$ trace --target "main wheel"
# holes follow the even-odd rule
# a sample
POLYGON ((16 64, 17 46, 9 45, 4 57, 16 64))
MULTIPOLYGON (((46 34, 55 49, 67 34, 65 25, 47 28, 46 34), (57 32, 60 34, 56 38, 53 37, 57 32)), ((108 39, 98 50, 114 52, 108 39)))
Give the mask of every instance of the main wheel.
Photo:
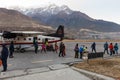
POLYGON ((26 52, 25 51, 25 49, 23 48, 19 51, 22 53, 26 52))

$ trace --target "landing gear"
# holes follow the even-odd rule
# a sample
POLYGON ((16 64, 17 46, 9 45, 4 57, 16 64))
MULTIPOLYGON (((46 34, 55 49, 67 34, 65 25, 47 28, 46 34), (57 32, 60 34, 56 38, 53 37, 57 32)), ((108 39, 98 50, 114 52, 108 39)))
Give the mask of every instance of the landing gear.
POLYGON ((24 50, 26 49, 22 48, 18 47, 20 48, 16 48, 17 51, 23 53, 26 51, 24 50))

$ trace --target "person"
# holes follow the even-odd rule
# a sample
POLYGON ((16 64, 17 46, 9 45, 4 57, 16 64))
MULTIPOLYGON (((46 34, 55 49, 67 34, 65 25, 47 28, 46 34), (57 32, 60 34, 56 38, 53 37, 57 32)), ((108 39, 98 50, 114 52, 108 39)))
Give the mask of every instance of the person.
POLYGON ((88 53, 89 52, 87 46, 83 48, 84 52, 84 53, 88 53))
POLYGON ((65 45, 63 42, 62 47, 62 57, 66 56, 65 45))
POLYGON ((61 42, 59 48, 59 57, 61 57, 63 52, 63 42, 61 42))
POLYGON ((110 57, 113 53, 113 45, 114 44, 110 43, 109 47, 110 53, 110 57))
POLYGON ((96 54, 96 43, 94 41, 92 45, 91 44, 92 52, 94 51, 96 54))
POLYGON ((44 46, 46 46, 46 51, 50 51, 50 43, 48 43, 44 46))
POLYGON ((54 49, 53 44, 50 44, 49 48, 51 49, 49 50, 54 52, 54 49))
POLYGON ((109 54, 108 49, 108 44, 109 43, 105 42, 104 47, 104 55, 106 50, 108 55, 109 54))
POLYGON ((10 55, 9 53, 9 58, 13 58, 14 56, 13 55, 14 49, 14 45, 12 40, 9 47, 10 55))
POLYGON ((38 44, 37 40, 35 40, 34 44, 35 50, 36 55, 38 51, 38 44))
POLYGON ((115 54, 119 55, 118 54, 118 48, 119 50, 118 46, 118 45, 119 44, 115 43, 114 48, 115 54))
POLYGON ((2 61, 0 56, 0 68, 2 65, 2 61))
POLYGON ((80 54, 80 59, 82 59, 84 48, 83 50, 83 46, 80 46, 79 50, 80 54))
POLYGON ((46 45, 44 43, 40 46, 42 47, 41 50, 41 54, 43 50, 46 54, 46 45))
POLYGON ((54 46, 55 49, 54 49, 57 54, 58 52, 58 48, 57 41, 54 46))
POLYGON ((74 50, 75 52, 75 58, 78 58, 79 54, 78 56, 79 51, 78 42, 75 46, 74 50))
POLYGON ((4 43, 2 46, 1 55, 2 65, 3 63, 3 68, 2 72, 8 71, 7 70, 7 60, 9 52, 8 49, 4 43))

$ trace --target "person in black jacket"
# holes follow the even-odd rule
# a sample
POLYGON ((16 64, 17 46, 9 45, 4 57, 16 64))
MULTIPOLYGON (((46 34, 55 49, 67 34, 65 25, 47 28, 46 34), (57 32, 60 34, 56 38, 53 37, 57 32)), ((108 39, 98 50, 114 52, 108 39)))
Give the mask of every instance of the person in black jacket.
POLYGON ((7 63, 8 53, 9 53, 8 49, 5 44, 2 45, 1 58, 3 66, 3 68, 2 72, 6 71, 7 69, 7 63))
POLYGON ((63 42, 61 42, 59 48, 59 57, 61 57, 63 53, 63 42))
POLYGON ((106 50, 108 55, 109 54, 108 49, 109 46, 107 42, 104 44, 104 55, 106 50))
POLYGON ((93 53, 93 50, 96 54, 96 43, 94 41, 91 46, 92 50, 93 53))
POLYGON ((13 55, 14 49, 14 45, 12 40, 9 47, 10 55, 9 53, 9 58, 13 58, 14 56, 13 55))

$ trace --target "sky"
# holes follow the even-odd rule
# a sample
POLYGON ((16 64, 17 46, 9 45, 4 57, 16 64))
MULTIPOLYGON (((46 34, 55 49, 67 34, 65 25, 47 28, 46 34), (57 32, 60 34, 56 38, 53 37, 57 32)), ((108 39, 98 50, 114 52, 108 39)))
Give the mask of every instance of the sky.
POLYGON ((67 5, 70 9, 75 10, 82 12, 95 19, 100 19, 113 22, 120 24, 120 0, 0 0, 0 7, 6 8, 12 6, 27 7, 39 7, 51 4, 55 4, 59 6, 63 5, 67 5))

